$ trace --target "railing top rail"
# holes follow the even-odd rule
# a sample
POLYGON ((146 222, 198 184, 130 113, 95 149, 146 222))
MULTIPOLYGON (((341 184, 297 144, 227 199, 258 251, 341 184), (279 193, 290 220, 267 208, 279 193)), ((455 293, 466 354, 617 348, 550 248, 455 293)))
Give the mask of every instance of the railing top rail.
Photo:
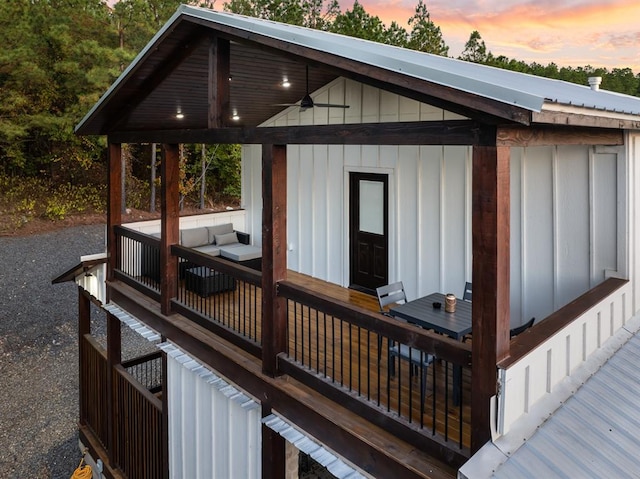
POLYGON ((501 361, 498 366, 505 369, 521 359, 544 342, 616 291, 627 284, 629 280, 610 278, 604 281, 566 305, 559 309, 512 340, 510 346, 510 356, 501 361))
POLYGON ((253 269, 247 267, 227 260, 214 257, 180 245, 172 245, 171 250, 172 254, 180 257, 199 265, 209 267, 217 271, 231 275, 235 278, 260 287, 262 283, 262 273, 253 269))
POLYGON ((122 361, 122 366, 126 368, 138 365, 161 358, 162 356, 161 351, 155 351, 145 355, 130 359, 131 360, 122 361))
POLYGON ((114 230, 117 235, 123 236, 140 242, 148 245, 155 246, 159 247, 160 243, 160 239, 156 237, 128 228, 124 226, 119 225, 115 225, 114 230))
POLYGON ((278 295, 304 304, 349 323, 407 345, 435 355, 439 358, 463 366, 471 366, 471 346, 467 344, 404 322, 386 317, 380 313, 376 313, 317 292, 289 281, 278 282, 277 291, 278 295))

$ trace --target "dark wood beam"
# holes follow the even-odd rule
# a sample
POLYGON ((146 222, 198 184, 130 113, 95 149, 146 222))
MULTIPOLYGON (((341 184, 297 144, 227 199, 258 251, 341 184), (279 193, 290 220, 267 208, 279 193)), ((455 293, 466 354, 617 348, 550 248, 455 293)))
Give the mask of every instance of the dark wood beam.
POLYGON ((163 314, 169 314, 171 307, 171 299, 176 296, 178 271, 177 262, 171 255, 171 246, 180 242, 179 241, 179 146, 175 144, 163 144, 163 159, 161 165, 161 232, 160 255, 161 291, 161 307, 163 314))
POLYGON ((523 147, 536 146, 571 145, 624 145, 624 132, 621 130, 543 125, 533 125, 529 127, 513 126, 499 126, 497 134, 497 146, 519 146, 523 147))
POLYGON ((472 172, 472 271, 474 283, 472 317, 472 399, 474 406, 471 412, 471 448, 472 454, 490 439, 490 401, 497 391, 497 364, 509 354, 510 274, 510 148, 494 147, 473 147, 472 172))
POLYGON ((169 130, 114 132, 109 136, 124 143, 168 142, 172 143, 245 144, 331 144, 354 145, 482 145, 495 143, 495 136, 487 138, 480 124, 469 120, 375 123, 334 125, 319 125, 280 127, 256 127, 189 130, 169 130))
POLYGON ((107 250, 108 254, 107 269, 107 280, 113 280, 113 273, 116 268, 119 254, 114 230, 114 226, 118 226, 122 224, 122 149, 120 143, 109 142, 108 178, 107 217, 107 250))
POLYGON ((636 130, 640 130, 640 121, 629 118, 611 118, 616 114, 607 112, 602 116, 584 115, 576 113, 557 111, 543 111, 532 114, 532 122, 544 124, 568 126, 566 125, 583 127, 598 128, 625 129, 636 130))
MULTIPOLYGON (((281 435, 274 431, 264 424, 262 424, 261 433, 262 431, 262 469, 261 471, 263 479, 284 479, 287 477, 286 464, 286 441, 281 435)), ((262 406, 262 418, 269 416, 272 412, 271 407, 263 403, 262 406)))
POLYGON ((230 90, 229 86, 230 76, 230 45, 229 41, 218 37, 212 37, 209 51, 209 71, 208 94, 209 111, 208 116, 208 128, 222 128, 227 122, 230 115, 229 107, 230 99, 230 90))
POLYGON ((287 246, 286 223, 287 197, 287 168, 286 145, 264 145, 262 155, 262 194, 263 200, 262 215, 262 360, 264 373, 273 376, 277 375, 277 355, 287 350, 287 320, 286 299, 278 296, 276 290, 278 281, 286 280, 287 272, 287 246))

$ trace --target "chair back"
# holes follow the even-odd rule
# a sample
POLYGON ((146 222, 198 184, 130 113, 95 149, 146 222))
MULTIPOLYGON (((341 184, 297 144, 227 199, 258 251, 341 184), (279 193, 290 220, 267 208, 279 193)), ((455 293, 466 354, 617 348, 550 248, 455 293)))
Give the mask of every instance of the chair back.
POLYGON ((402 303, 406 302, 406 297, 402 281, 399 281, 394 283, 376 288, 376 291, 381 312, 386 312, 385 307, 394 303, 402 303))
POLYGON ((465 301, 472 302, 472 283, 470 282, 466 282, 465 285, 462 299, 465 301))
POLYGON ((535 320, 535 316, 528 321, 522 325, 517 327, 510 330, 510 338, 512 338, 520 334, 525 331, 529 328, 533 326, 535 320))

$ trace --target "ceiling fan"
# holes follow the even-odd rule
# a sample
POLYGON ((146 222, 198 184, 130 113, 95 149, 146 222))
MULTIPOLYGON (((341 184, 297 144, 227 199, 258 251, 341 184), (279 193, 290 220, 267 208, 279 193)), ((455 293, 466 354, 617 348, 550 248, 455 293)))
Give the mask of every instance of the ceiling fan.
POLYGON ((314 102, 310 95, 309 90, 309 67, 307 64, 306 69, 306 92, 304 96, 298 103, 288 104, 275 104, 278 106, 299 106, 301 111, 304 111, 311 108, 315 107, 338 108, 342 108, 344 109, 349 108, 349 105, 336 104, 324 103, 318 103, 314 102))

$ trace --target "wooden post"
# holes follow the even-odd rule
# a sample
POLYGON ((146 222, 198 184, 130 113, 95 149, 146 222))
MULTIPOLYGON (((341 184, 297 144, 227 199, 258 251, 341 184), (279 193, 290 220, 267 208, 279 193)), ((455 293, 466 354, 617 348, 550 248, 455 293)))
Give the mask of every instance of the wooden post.
POLYGON ((122 221, 122 184, 121 180, 122 170, 122 161, 121 163, 122 151, 121 144, 117 143, 109 143, 108 174, 107 220, 107 251, 108 255, 107 270, 107 281, 113 280, 114 270, 116 269, 119 252, 114 231, 114 226, 121 225, 122 221))
POLYGON ((107 312, 107 397, 107 452, 111 466, 114 464, 114 459, 117 428, 122 426, 118 420, 117 402, 115 397, 114 382, 114 373, 115 367, 121 363, 121 324, 118 318, 107 312))
POLYGON ((229 107, 230 101, 230 41, 214 36, 211 40, 209 52, 209 77, 208 104, 209 108, 208 121, 209 128, 220 128, 225 126, 230 115, 229 107))
POLYGON ((163 160, 161 164, 161 232, 160 255, 161 291, 161 311, 165 316, 171 313, 171 300, 177 293, 178 272, 176 259, 171 256, 171 245, 179 243, 179 146, 175 144, 163 144, 163 160))
POLYGON ((82 362, 86 355, 84 336, 92 331, 90 327, 91 321, 91 303, 88 293, 82 287, 78 286, 78 344, 79 352, 78 356, 79 386, 79 398, 80 402, 79 413, 79 423, 86 426, 86 411, 82 404, 85 404, 83 397, 86 393, 83 378, 84 377, 83 370, 88 366, 82 362))
POLYGON ((473 333, 472 352, 472 394, 473 406, 471 412, 471 449, 473 453, 490 439, 490 401, 497 391, 497 363, 509 354, 510 274, 510 152, 509 147, 484 146, 474 146, 472 165, 472 244, 473 260, 472 264, 473 286, 472 329, 473 333))
MULTIPOLYGON (((262 424, 262 479, 284 479, 286 476, 286 441, 284 438, 264 424, 262 424)), ((271 409, 267 404, 262 404, 262 418, 266 417, 271 414, 271 409)))
POLYGON ((277 297, 276 293, 277 282, 286 279, 287 264, 286 207, 287 176, 286 145, 263 145, 262 162, 262 188, 263 202, 262 235, 262 361, 264 373, 273 376, 277 376, 277 355, 287 350, 287 323, 286 302, 284 298, 277 297))

